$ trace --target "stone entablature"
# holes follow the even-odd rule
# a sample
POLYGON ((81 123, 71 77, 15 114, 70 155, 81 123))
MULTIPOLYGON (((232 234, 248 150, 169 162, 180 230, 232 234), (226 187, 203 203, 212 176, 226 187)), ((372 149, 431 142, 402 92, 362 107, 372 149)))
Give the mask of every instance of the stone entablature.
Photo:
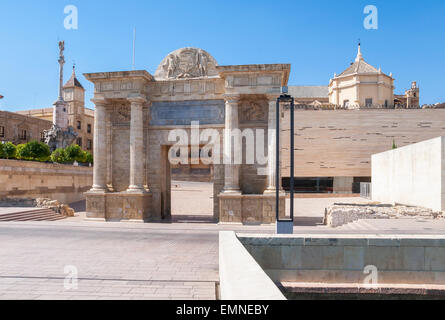
MULTIPOLYGON (((222 129, 256 128, 275 129, 275 116, 276 100, 280 93, 280 88, 287 85, 291 65, 286 64, 227 66, 218 66, 215 60, 203 49, 185 48, 174 52, 164 59, 154 77, 144 70, 138 71, 112 72, 84 74, 86 78, 95 84, 95 93, 93 101, 96 105, 95 128, 95 159, 93 188, 87 194, 88 217, 92 219, 146 221, 168 220, 171 216, 170 207, 170 165, 167 154, 174 142, 168 140, 169 130, 173 128, 190 129, 191 121, 200 121, 204 127, 216 129, 222 138, 221 145, 229 149, 222 129)), ((269 161, 265 176, 259 176, 257 165, 214 165, 214 216, 219 222, 274 223, 274 211, 269 202, 275 189, 275 172, 274 161, 269 161), (238 212, 235 220, 232 215, 223 212, 238 212), (257 215, 258 207, 263 214, 257 215), (242 201, 233 201, 233 197, 242 201)), ((275 156, 275 138, 269 137, 268 154, 275 156)))

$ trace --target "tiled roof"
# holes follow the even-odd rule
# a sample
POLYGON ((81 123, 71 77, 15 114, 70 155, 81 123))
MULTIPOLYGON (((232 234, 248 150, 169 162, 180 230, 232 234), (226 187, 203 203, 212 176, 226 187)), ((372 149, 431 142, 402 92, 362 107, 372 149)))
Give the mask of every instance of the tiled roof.
POLYGON ((348 67, 345 71, 340 74, 340 76, 343 76, 358 73, 379 73, 379 70, 369 64, 363 60, 360 60, 356 61, 348 67))
POLYGON ((84 89, 83 87, 76 77, 75 71, 75 67, 73 67, 73 72, 71 78, 65 83, 64 88, 75 87, 81 88, 84 89))

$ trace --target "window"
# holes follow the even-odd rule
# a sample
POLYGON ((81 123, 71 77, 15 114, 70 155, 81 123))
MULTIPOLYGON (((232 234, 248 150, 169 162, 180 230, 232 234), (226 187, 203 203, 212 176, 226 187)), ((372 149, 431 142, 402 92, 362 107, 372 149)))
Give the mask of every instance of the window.
POLYGON ((82 146, 82 138, 80 137, 78 138, 77 139, 76 144, 80 146, 81 148, 82 146))
POLYGON ((92 150, 92 141, 93 140, 89 139, 87 141, 87 150, 92 150))
POLYGON ((417 95, 418 94, 414 93, 414 97, 417 97, 417 95))
POLYGON ((5 137, 5 127, 4 126, 0 126, 0 137, 3 137, 1 138, 5 137))
POLYGON ((371 107, 373 104, 373 99, 371 98, 367 98, 365 101, 366 108, 367 107, 371 107))
POLYGON ((90 133, 92 132, 92 128, 91 124, 88 124, 87 127, 87 132, 90 133))
POLYGON ((20 132, 20 134, 19 138, 22 140, 27 140, 27 130, 22 129, 20 132))
POLYGON ((82 127, 81 122, 82 121, 77 121, 77 129, 80 130, 81 130, 82 127))

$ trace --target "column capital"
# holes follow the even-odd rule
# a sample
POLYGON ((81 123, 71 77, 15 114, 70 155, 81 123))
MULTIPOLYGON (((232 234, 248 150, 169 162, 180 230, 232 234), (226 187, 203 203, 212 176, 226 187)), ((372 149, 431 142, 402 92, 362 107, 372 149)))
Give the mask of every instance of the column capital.
POLYGON ((226 102, 231 103, 238 103, 240 101, 241 97, 241 95, 239 94, 224 94, 223 97, 226 102))
POLYGON ((131 96, 126 99, 133 105, 141 105, 147 102, 147 99, 144 97, 140 95, 136 95, 138 96, 131 96))
POLYGON ((266 94, 266 97, 269 102, 274 102, 276 103, 278 98, 280 97, 280 94, 266 94))
POLYGON ((105 107, 107 103, 108 102, 104 99, 94 98, 93 97, 90 101, 94 103, 96 107, 105 107))

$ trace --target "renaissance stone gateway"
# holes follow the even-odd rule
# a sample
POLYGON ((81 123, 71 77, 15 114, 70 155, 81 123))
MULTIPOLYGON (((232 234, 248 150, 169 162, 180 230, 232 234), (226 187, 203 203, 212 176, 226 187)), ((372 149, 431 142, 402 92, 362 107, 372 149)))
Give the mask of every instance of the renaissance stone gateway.
MULTIPOLYGON (((267 141, 265 151, 270 159, 265 167, 255 164, 214 164, 214 220, 224 223, 275 223, 275 191, 277 187, 275 183, 275 155, 277 146, 273 135, 276 123, 276 101, 282 86, 287 86, 291 66, 287 64, 270 64, 218 66, 214 58, 204 50, 195 48, 183 48, 169 54, 160 64, 154 76, 145 71, 134 71, 91 73, 85 74, 86 79, 94 83, 95 89, 93 101, 96 106, 94 140, 94 185, 87 195, 87 218, 91 220, 153 222, 171 220, 171 187, 169 153, 174 142, 168 140, 169 132, 174 129, 182 129, 189 132, 191 123, 199 120, 200 128, 217 130, 225 153, 232 153, 224 139, 223 129, 264 129, 267 141)), ((285 194, 281 193, 280 214, 285 212, 285 194)), ((243 142, 243 154, 246 147, 243 142)))

